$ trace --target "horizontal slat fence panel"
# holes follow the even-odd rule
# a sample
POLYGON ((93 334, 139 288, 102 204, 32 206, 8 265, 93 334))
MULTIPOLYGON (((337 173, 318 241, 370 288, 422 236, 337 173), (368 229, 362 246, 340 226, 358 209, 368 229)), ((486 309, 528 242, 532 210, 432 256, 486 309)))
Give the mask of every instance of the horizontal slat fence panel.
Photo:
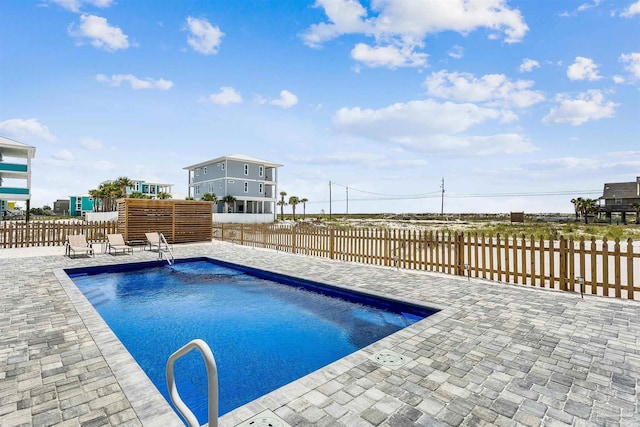
POLYGON ((619 241, 573 238, 545 239, 522 235, 490 235, 441 231, 347 228, 305 225, 213 224, 212 238, 240 244, 305 255, 322 257, 347 262, 356 262, 389 267, 432 271, 542 288, 585 293, 625 299, 637 299, 640 291, 640 247, 631 240, 619 241))
POLYGON ((118 232, 122 234, 127 241, 139 240, 144 241, 146 232, 158 232, 163 234, 170 244, 185 243, 211 240, 213 228, 212 219, 212 202, 170 200, 140 199, 119 199, 118 204, 118 232))

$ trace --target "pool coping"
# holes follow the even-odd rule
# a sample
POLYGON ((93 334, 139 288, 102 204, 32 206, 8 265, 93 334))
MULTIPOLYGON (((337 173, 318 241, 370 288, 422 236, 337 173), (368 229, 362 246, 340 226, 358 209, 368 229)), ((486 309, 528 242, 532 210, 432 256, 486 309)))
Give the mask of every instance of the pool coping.
MULTIPOLYGON (((53 273, 69 298, 117 380, 141 423, 146 426, 184 426, 183 422, 133 357, 93 306, 75 284, 63 268, 55 268, 53 273)), ((437 304, 426 304, 422 301, 387 294, 373 290, 366 290, 353 286, 314 281, 331 287, 399 302, 439 310, 427 317, 386 337, 272 391, 219 417, 220 425, 234 426, 267 409, 274 409, 282 404, 296 399, 308 393, 318 385, 337 377, 359 365, 380 350, 392 350, 419 334, 424 337, 426 332, 440 322, 456 314, 459 309, 437 304)), ((212 256, 202 256, 201 259, 209 259, 227 264, 235 264, 212 256)), ((415 361, 411 359, 402 366, 410 369, 415 361)), ((308 281, 308 278, 285 274, 290 277, 308 281)), ((251 269, 256 268, 234 263, 251 269)), ((382 367, 390 370, 394 368, 382 367)))

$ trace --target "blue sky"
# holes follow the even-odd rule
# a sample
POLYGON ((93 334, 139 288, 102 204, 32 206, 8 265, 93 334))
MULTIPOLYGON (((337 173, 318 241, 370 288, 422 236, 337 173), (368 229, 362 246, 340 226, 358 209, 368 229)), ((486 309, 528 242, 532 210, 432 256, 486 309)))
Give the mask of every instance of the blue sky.
POLYGON ((599 197, 605 182, 629 182, 640 174, 640 0, 480 0, 261 0, 223 1, 3 0, 0 5, 0 135, 38 147, 33 162, 33 207, 95 189, 101 181, 121 176, 174 184, 173 194, 187 194, 187 174, 182 167, 221 156, 239 153, 282 164, 279 190, 308 199, 307 212, 329 211, 329 181, 332 185, 333 212, 345 212, 348 186, 349 212, 440 212, 442 178, 445 182, 444 212, 572 212, 571 197, 599 197))

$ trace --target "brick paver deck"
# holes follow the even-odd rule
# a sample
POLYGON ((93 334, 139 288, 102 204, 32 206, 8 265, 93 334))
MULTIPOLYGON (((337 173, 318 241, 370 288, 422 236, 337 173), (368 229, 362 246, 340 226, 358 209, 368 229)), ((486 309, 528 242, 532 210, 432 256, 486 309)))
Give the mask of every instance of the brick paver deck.
MULTIPOLYGON (((640 375, 640 303, 550 291, 435 274, 353 264, 215 242, 211 244, 175 246, 176 257, 205 256, 442 308, 439 313, 223 416, 220 425, 233 426, 268 408, 292 426, 409 426, 420 425, 579 426, 640 425, 638 382, 640 375), (401 354, 410 361, 398 369, 383 367, 367 357, 384 348, 401 354)), ((71 426, 133 425, 158 426, 180 425, 180 421, 83 296, 60 269, 155 259, 157 255, 149 252, 71 260, 62 256, 62 247, 59 255, 0 260, 0 425, 71 426)))

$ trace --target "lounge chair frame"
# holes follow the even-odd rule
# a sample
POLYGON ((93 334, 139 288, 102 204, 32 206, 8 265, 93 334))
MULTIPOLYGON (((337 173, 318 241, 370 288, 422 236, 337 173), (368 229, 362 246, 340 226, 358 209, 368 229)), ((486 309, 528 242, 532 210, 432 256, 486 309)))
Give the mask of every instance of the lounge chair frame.
POLYGON ((125 241, 122 234, 107 234, 108 245, 108 250, 109 254, 117 255, 120 250, 124 254, 133 254, 133 246, 128 245, 125 241))
POLYGON ((88 256, 94 256, 95 254, 94 250, 91 244, 87 242, 85 235, 81 234, 79 235, 68 235, 65 249, 65 255, 71 258, 75 258, 77 253, 83 253, 88 256))

